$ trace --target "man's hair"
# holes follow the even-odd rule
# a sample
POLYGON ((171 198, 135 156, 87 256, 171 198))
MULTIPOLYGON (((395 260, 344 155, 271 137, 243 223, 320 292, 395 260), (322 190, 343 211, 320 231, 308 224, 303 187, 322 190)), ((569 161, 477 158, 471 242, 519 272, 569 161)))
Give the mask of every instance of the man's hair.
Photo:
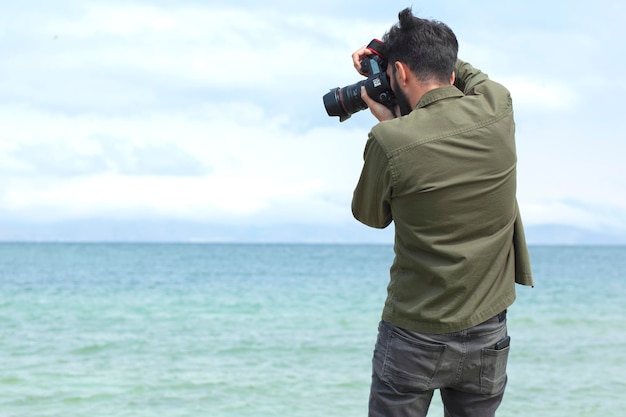
POLYGON ((457 38, 451 29, 445 24, 439 21, 422 19, 414 16, 410 7, 399 12, 398 16, 399 20, 382 38, 384 45, 384 53, 390 66, 397 61, 407 64, 414 75, 421 81, 436 81, 442 83, 448 83, 455 66, 458 50, 457 38))

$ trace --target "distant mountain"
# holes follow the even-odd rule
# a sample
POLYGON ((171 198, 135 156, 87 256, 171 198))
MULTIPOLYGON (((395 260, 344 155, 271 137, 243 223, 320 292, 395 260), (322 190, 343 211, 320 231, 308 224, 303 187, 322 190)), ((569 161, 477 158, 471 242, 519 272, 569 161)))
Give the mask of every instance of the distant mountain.
POLYGON ((529 244, 542 245, 626 245, 626 231, 598 231, 563 225, 532 225, 530 226, 525 226, 526 237, 529 244))
POLYGON ((59 241, 152 242, 275 242, 328 243, 393 243, 393 229, 380 230, 368 228, 356 222, 350 224, 334 225, 330 224, 320 225, 285 224, 276 225, 220 224, 180 221, 142 221, 85 220, 54 223, 0 223, 0 241, 59 241))
MULTIPOLYGON (((140 221, 85 220, 56 223, 0 223, 0 241, 66 241, 147 242, 254 242, 337 243, 362 243, 393 244, 393 227, 382 230, 369 228, 356 222, 345 224, 302 224, 256 225, 216 224, 180 221, 140 221)), ((598 231, 561 225, 526 225, 527 242, 531 245, 626 245, 626 232, 598 231)))

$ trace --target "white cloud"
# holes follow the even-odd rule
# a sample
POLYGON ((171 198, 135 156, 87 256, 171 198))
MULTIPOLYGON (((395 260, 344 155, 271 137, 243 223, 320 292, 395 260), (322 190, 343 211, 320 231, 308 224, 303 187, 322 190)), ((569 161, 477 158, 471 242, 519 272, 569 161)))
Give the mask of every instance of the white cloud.
POLYGON ((619 233, 626 234, 626 219, 623 214, 626 210, 626 205, 615 208, 609 208, 605 205, 601 204, 585 204, 578 201, 563 201, 547 199, 533 202, 520 202, 520 206, 523 211, 523 220, 526 225, 539 225, 544 224, 557 225, 566 225, 578 227, 587 228, 598 231, 609 231, 612 233, 619 233))
POLYGON ((155 113, 132 119, 91 115, 83 115, 50 117, 47 113, 30 109, 0 108, 9 122, 5 127, 10 131, 21 129, 21 140, 1 141, 0 160, 4 162, 4 179, 21 172, 20 180, 5 181, 0 191, 0 200, 5 212, 20 218, 31 216, 52 220, 95 217, 188 218, 212 221, 241 221, 260 213, 271 221, 303 219, 317 221, 335 213, 333 206, 339 204, 347 208, 353 186, 359 173, 366 131, 341 125, 334 128, 317 128, 301 133, 291 131, 279 118, 273 119, 261 109, 238 104, 241 115, 230 111, 223 114, 212 107, 193 113, 155 113), (180 172, 177 176, 168 175, 168 171, 180 172))
POLYGON ((531 108, 534 112, 549 111, 571 111, 580 105, 581 100, 577 91, 573 88, 566 85, 559 81, 544 79, 530 79, 518 77, 510 79, 503 78, 500 82, 505 85, 511 93, 515 106, 525 106, 531 108))
MULTIPOLYGON (((203 219, 247 223, 310 219, 318 222, 351 221, 348 204, 360 170, 363 145, 373 118, 359 114, 343 124, 326 117, 320 97, 330 88, 359 81, 349 58, 353 49, 384 33, 404 5, 392 4, 382 12, 372 4, 330 3, 309 5, 285 2, 252 7, 244 4, 218 5, 213 2, 146 3, 62 2, 52 7, 27 10, 16 4, 0 17, 3 61, 0 76, 7 81, 0 86, 0 210, 6 217, 61 219, 98 217, 203 219)), ((537 27, 561 12, 546 10, 546 16, 511 15, 498 20, 498 8, 490 8, 490 18, 503 24, 476 28, 475 10, 432 4, 413 8, 449 23, 461 38, 462 56, 511 89, 516 109, 518 135, 520 200, 529 223, 550 222, 560 217, 575 225, 620 225, 626 211, 622 157, 626 152, 620 133, 617 98, 624 94, 624 83, 611 80, 608 68, 620 68, 624 58, 611 49, 601 52, 608 39, 620 45, 623 34, 612 17, 600 30, 559 20, 556 26, 537 27)))

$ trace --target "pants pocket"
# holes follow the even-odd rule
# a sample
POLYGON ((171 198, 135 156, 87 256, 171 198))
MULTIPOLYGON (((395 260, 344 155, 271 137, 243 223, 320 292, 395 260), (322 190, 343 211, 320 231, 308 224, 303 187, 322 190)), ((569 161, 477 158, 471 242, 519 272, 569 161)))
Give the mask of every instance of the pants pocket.
POLYGON ((382 368, 381 379, 400 392, 413 391, 424 391, 433 389, 432 382, 441 364, 446 345, 438 344, 412 339, 391 331, 389 337, 385 356, 382 368))
POLYGON ((510 348, 507 347, 502 349, 484 348, 481 353, 480 389, 482 394, 494 394, 501 391, 505 386, 507 379, 506 370, 510 348))

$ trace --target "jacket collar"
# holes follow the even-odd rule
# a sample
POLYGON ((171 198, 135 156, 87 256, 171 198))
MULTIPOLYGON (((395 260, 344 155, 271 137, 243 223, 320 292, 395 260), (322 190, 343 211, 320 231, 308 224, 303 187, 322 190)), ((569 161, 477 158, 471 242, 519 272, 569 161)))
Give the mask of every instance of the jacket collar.
POLYGON ((460 97, 465 96, 459 89, 452 85, 447 86, 436 88, 425 93, 418 102, 415 108, 420 108, 425 107, 437 101, 449 98, 456 97, 460 97))

